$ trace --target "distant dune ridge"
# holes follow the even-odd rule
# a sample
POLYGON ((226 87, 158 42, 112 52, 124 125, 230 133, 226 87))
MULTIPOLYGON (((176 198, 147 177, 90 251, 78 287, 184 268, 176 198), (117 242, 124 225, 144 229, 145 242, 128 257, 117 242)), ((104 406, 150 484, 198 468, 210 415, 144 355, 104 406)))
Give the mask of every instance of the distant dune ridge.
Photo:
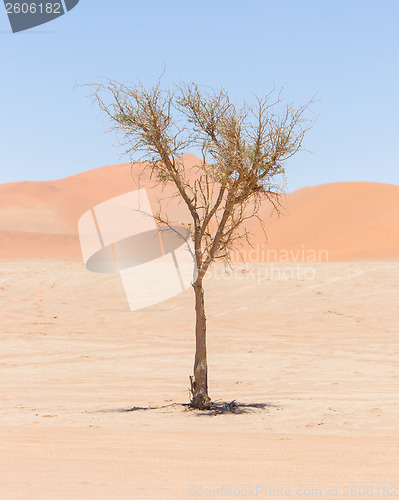
MULTIPOLYGON (((254 249, 248 246, 242 247, 242 255, 249 261, 320 261, 399 259, 399 186, 364 182, 345 182, 302 188, 288 195, 284 202, 284 210, 280 217, 271 214, 270 208, 266 203, 261 213, 268 235, 268 241, 258 223, 252 221, 248 226, 253 236, 254 249)), ((141 187, 149 187, 148 175, 144 174, 138 180, 143 164, 132 167, 130 163, 102 167, 56 181, 32 182, 20 182, 0 185, 0 258, 56 258, 75 261, 82 261, 77 226, 78 218, 94 205, 113 197, 141 187)), ((173 216, 188 222, 188 215, 183 205, 170 204, 173 216)), ((156 212, 156 199, 162 196, 160 187, 149 190, 149 197, 156 212)), ((184 155, 183 160, 189 168, 199 160, 193 155, 184 155)))

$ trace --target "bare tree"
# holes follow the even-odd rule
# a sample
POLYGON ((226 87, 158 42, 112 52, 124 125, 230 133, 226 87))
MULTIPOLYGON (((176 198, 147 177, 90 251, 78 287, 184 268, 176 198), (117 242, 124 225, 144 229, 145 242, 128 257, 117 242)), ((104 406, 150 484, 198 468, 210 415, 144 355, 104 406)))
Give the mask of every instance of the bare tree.
MULTIPOLYGON (((304 136, 311 126, 310 120, 305 116, 313 100, 299 107, 283 102, 279 93, 273 91, 262 98, 253 97, 254 104, 234 105, 225 89, 214 90, 191 83, 162 88, 160 79, 153 88, 146 88, 140 83, 126 85, 115 81, 103 79, 91 85, 91 95, 112 122, 111 129, 122 134, 125 152, 130 155, 141 153, 154 183, 173 185, 176 196, 185 203, 192 218, 191 228, 195 253, 196 273, 192 284, 195 294, 196 323, 195 327, 196 343, 194 373, 191 377, 191 406, 200 409, 210 408, 211 402, 208 393, 206 336, 206 322, 203 279, 211 264, 218 260, 230 262, 233 249, 249 236, 245 222, 258 215, 260 204, 268 201, 278 211, 280 207, 281 181, 284 176, 286 162, 301 149, 304 136), (193 174, 186 168, 179 157, 191 148, 200 151, 202 157, 193 174)), ((158 214, 158 222, 168 224, 169 220, 158 214)))

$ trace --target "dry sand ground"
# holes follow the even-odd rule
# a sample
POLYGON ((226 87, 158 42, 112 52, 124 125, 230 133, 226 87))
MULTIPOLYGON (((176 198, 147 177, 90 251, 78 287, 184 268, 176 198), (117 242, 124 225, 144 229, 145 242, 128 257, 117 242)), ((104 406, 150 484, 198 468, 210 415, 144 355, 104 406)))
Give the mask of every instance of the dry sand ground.
POLYGON ((75 499, 204 498, 208 492, 215 498, 286 498, 298 496, 313 498, 331 498, 336 489, 337 497, 392 498, 399 495, 399 351, 398 330, 399 304, 399 261, 302 264, 293 278, 290 270, 279 281, 276 269, 295 268, 298 264, 274 264, 273 275, 270 265, 254 264, 244 272, 236 267, 230 279, 221 279, 221 269, 207 282, 210 394, 213 399, 243 403, 237 413, 201 414, 175 403, 186 403, 194 350, 192 294, 191 290, 156 306, 131 314, 118 276, 90 274, 82 264, 52 260, 1 261, 0 266, 1 343, 0 472, 0 499, 75 499), (265 403, 265 409, 243 406, 265 403), (307 276, 304 280, 304 268, 311 268, 307 276))

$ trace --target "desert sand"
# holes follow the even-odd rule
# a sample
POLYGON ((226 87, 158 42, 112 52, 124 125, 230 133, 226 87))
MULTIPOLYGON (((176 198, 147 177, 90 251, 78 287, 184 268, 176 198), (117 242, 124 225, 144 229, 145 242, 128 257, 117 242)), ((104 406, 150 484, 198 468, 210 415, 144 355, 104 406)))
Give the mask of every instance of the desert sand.
POLYGON ((235 265, 229 277, 217 266, 206 283, 207 294, 210 395, 214 400, 237 401, 236 412, 203 415, 184 406, 189 400, 188 388, 194 353, 192 290, 152 307, 131 314, 118 276, 89 273, 81 263, 44 259, 40 260, 1 260, 0 265, 1 328, 0 499, 64 499, 197 498, 213 493, 247 496, 258 490, 258 498, 267 497, 269 487, 273 497, 314 490, 313 496, 326 499, 335 487, 339 498, 350 488, 370 487, 373 499, 380 497, 385 486, 393 493, 398 485, 399 437, 398 422, 399 364, 398 360, 399 262, 320 263, 235 265))
MULTIPOLYGON (((250 223, 248 228, 252 235, 252 242, 259 250, 259 261, 277 260, 272 251, 276 251, 278 261, 282 257, 281 252, 286 251, 290 260, 295 261, 298 252, 309 251, 328 251, 328 261, 341 261, 399 259, 399 186, 367 182, 343 182, 303 188, 287 195, 283 202, 281 217, 271 214, 270 206, 265 205, 259 214, 265 223, 267 238, 257 221, 250 223)), ((125 163, 118 165, 110 165, 55 181, 31 182, 22 182, 0 185, 0 258, 35 258, 48 257, 80 262, 82 258, 77 230, 79 217, 95 205, 111 198, 142 187, 146 188, 155 214, 159 199, 167 199, 171 192, 163 191, 158 187, 150 189, 149 176, 141 162, 133 165, 125 163)), ((168 202, 168 214, 180 221, 191 221, 183 205, 168 202)), ((193 167, 199 160, 193 155, 189 154, 182 157, 187 168, 193 167)), ((246 255, 251 251, 251 247, 245 245, 242 250, 246 255)))
MULTIPOLYGON (((261 253, 249 255, 248 264, 234 263, 229 275, 217 264, 211 270, 205 286, 208 324, 209 393, 214 401, 235 402, 227 412, 200 412, 188 409, 189 382, 194 356, 194 315, 192 290, 140 311, 130 312, 119 275, 89 273, 83 265, 76 225, 81 214, 96 204, 135 188, 129 163, 102 168, 57 181, 0 185, 0 274, 1 342, 0 379, 0 499, 67 499, 212 498, 341 497, 391 498, 399 495, 399 360, 398 320, 399 314, 399 186, 370 183, 340 183, 304 188, 287 196, 284 213, 279 219, 264 208, 269 240, 254 226, 254 244, 261 253), (261 262, 264 248, 270 261, 275 256, 280 262, 261 262)), ((191 166, 197 160, 189 154, 184 160, 191 166)))

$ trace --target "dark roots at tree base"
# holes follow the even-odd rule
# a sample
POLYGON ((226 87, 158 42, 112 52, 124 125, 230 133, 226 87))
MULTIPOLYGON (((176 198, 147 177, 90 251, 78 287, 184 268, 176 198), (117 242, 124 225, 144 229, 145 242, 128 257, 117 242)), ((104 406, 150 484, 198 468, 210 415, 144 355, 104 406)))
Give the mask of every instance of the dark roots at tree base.
POLYGON ((190 376, 190 384, 191 386, 190 391, 191 395, 190 404, 193 408, 198 409, 204 410, 206 409, 210 409, 212 405, 212 402, 208 395, 203 391, 196 389, 195 376, 190 376))

